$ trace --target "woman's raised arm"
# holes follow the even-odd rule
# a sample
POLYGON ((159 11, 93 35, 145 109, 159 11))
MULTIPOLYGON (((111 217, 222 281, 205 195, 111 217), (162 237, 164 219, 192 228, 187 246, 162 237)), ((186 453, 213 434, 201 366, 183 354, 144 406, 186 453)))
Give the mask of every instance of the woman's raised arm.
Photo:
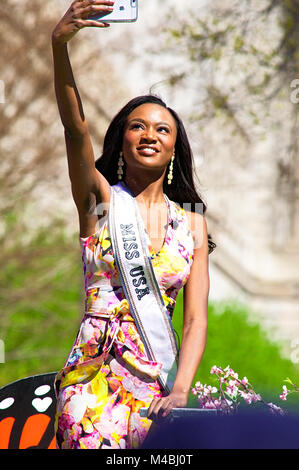
POLYGON ((85 237, 94 233, 98 217, 93 211, 99 202, 109 203, 110 197, 110 186, 107 180, 95 167, 94 155, 87 122, 84 114, 81 100, 75 82, 68 54, 67 42, 83 27, 97 27, 102 28, 110 25, 86 18, 94 13, 109 12, 113 9, 113 1, 103 1, 75 0, 56 26, 52 33, 52 43, 54 70, 54 80, 56 97, 61 120, 65 130, 65 137, 68 161, 68 165, 73 197, 79 213, 80 231, 80 236, 85 237))

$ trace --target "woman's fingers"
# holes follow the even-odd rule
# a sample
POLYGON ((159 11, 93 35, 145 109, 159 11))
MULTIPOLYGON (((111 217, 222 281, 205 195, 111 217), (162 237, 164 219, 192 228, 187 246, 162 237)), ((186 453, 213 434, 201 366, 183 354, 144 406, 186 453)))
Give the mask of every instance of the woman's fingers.
POLYGON ((85 27, 100 27, 100 28, 104 27, 108 27, 111 25, 108 23, 103 23, 98 21, 92 20, 85 20, 80 19, 76 20, 76 27, 79 29, 81 29, 85 27))
POLYGON ((169 414, 173 407, 173 404, 170 400, 166 406, 165 405, 162 415, 163 419, 164 418, 169 414))
POLYGON ((97 14, 102 12, 106 14, 113 11, 113 7, 114 1, 82 0, 74 0, 72 3, 66 13, 53 30, 52 35, 52 43, 66 43, 81 29, 85 27, 90 27, 105 28, 111 25, 102 21, 97 21, 92 19, 92 14, 97 14))
POLYGON ((157 415, 162 404, 161 398, 157 398, 159 399, 154 399, 151 403, 149 408, 148 411, 147 417, 150 419, 155 419, 155 418, 157 415))
POLYGON ((116 0, 77 0, 72 4, 79 4, 83 7, 85 7, 91 4, 95 5, 99 5, 108 6, 114 5, 115 1, 116 0))
POLYGON ((102 14, 100 13, 106 14, 111 13, 113 10, 113 5, 101 5, 103 4, 98 5, 94 3, 93 3, 86 6, 85 7, 79 9, 77 14, 82 18, 87 18, 93 15, 102 14))
POLYGON ((156 422, 157 422, 162 418, 167 416, 173 407, 172 401, 167 397, 157 399, 152 402, 149 408, 148 413, 148 418, 156 422))
POLYGON ((148 412, 148 418, 156 422, 160 422, 160 420, 166 417, 170 413, 172 409, 178 407, 178 408, 183 407, 187 405, 188 395, 184 390, 183 392, 177 391, 173 391, 167 396, 152 400, 148 412))

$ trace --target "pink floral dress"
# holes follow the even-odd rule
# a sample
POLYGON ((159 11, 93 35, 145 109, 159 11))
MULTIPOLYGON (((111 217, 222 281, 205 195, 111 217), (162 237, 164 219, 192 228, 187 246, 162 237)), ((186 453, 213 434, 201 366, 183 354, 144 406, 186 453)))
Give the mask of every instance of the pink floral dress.
MULTIPOLYGON (((55 426, 57 447, 61 449, 113 449, 136 448, 141 446, 151 426, 151 420, 141 417, 139 412, 141 407, 148 407, 153 399, 162 396, 163 392, 157 379, 161 365, 149 360, 131 314, 128 302, 125 297, 114 258, 108 227, 108 214, 100 219, 100 226, 94 234, 85 238, 79 237, 82 255, 86 294, 84 315, 75 341, 63 368, 56 376, 57 408, 55 426)), ((155 253, 145 229, 154 272, 164 301, 171 318, 178 293, 188 279, 194 256, 194 245, 185 210, 176 203, 166 198, 168 206, 168 225, 163 246, 159 252, 155 253)))

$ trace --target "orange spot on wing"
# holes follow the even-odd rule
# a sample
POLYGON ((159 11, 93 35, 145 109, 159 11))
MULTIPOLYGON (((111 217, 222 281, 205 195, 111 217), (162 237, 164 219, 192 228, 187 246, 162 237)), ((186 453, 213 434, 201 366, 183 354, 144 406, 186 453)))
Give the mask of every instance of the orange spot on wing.
POLYGON ((56 444, 56 440, 55 436, 54 436, 48 448, 49 449, 57 449, 56 444))
POLYGON ((8 417, 1 420, 0 425, 0 449, 8 449, 9 442, 12 428, 15 421, 15 418, 11 417, 8 417))
POLYGON ((50 417, 44 414, 35 414, 37 415, 30 416, 27 420, 22 431, 19 447, 19 449, 25 449, 29 447, 38 446, 42 437, 44 434, 51 419, 50 417))

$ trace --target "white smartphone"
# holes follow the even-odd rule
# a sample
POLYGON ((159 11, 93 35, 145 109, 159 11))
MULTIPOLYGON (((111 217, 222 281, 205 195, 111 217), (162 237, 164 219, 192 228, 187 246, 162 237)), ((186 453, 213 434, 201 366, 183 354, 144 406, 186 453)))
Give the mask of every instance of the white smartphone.
POLYGON ((114 10, 110 13, 106 14, 107 13, 96 15, 92 15, 89 19, 97 20, 102 21, 109 23, 133 22, 137 20, 138 14, 138 0, 115 0, 114 6, 114 10))

